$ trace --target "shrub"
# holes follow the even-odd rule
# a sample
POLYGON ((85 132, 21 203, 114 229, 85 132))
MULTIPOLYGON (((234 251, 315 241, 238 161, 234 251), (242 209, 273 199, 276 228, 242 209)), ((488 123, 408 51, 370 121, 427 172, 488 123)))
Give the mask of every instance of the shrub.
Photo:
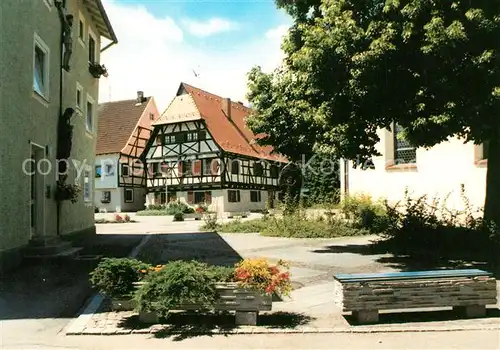
POLYGON ((183 304, 194 304, 199 305, 200 310, 205 309, 212 309, 218 298, 218 294, 216 288, 216 284, 219 280, 227 271, 220 268, 211 267, 206 264, 195 261, 172 261, 165 265, 161 270, 146 277, 145 282, 138 290, 136 295, 139 311, 156 312, 161 317, 168 316, 170 310, 172 310, 183 304))
POLYGON ((220 226, 218 222, 217 214, 215 213, 208 213, 210 214, 205 214, 203 218, 204 220, 204 224, 201 228, 202 230, 213 231, 217 231, 217 230, 220 226))
POLYGON ((165 210, 166 208, 166 206, 162 204, 151 204, 153 205, 148 205, 147 210, 165 210))
POLYGON ((163 216, 172 215, 167 212, 167 211, 163 209, 164 210, 150 209, 146 209, 148 210, 144 210, 136 212, 136 215, 139 216, 163 216))
POLYGON ((173 201, 169 203, 167 207, 166 206, 167 215, 174 215, 179 212, 186 214, 193 213, 195 212, 194 208, 193 208, 189 206, 185 203, 178 200, 177 201, 173 201))
POLYGON ((245 259, 236 265, 234 273, 235 280, 241 287, 256 289, 269 295, 275 292, 281 295, 287 296, 291 291, 290 274, 287 270, 288 266, 284 261, 280 260, 276 265, 271 265, 266 259, 260 258, 262 259, 245 259))
POLYGON ((233 219, 235 220, 220 225, 216 228, 219 232, 230 233, 253 233, 260 232, 266 228, 267 224, 266 219, 255 219, 243 221, 239 219, 233 219))
POLYGON ((127 296, 134 292, 134 283, 142 279, 147 273, 150 270, 151 266, 135 259, 123 258, 104 258, 90 274, 90 283, 100 292, 110 297, 114 297, 127 296))
POLYGON ((184 214, 181 212, 176 212, 174 215, 173 221, 184 221, 184 214))

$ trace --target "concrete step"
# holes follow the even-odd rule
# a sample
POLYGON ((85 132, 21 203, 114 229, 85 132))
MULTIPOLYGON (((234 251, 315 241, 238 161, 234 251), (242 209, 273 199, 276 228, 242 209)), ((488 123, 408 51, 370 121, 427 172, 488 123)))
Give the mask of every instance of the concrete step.
POLYGON ((54 241, 47 245, 28 245, 25 250, 25 254, 30 256, 37 255, 52 255, 60 253, 65 251, 71 248, 71 243, 66 241, 54 241))
POLYGON ((74 259, 83 248, 84 247, 70 247, 70 248, 51 254, 25 254, 24 257, 25 259, 40 260, 46 260, 69 259, 74 259))

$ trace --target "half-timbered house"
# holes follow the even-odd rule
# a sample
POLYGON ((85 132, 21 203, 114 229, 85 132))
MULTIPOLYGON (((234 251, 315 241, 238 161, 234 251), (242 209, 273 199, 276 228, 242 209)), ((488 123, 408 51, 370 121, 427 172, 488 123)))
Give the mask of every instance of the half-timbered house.
POLYGON ((110 212, 137 211, 144 208, 146 191, 146 180, 143 163, 141 159, 147 142, 150 136, 153 122, 159 118, 159 112, 153 97, 144 97, 143 91, 138 91, 136 99, 109 102, 100 105, 95 170, 95 189, 94 204, 99 210, 110 212))
POLYGON ((245 118, 251 110, 240 102, 235 102, 181 82, 176 96, 158 120, 153 125, 153 130, 146 152, 148 192, 146 204, 161 204, 176 199, 186 202, 191 205, 206 204, 210 210, 225 213, 264 209, 268 199, 275 199, 279 190, 279 178, 280 170, 286 162, 285 158, 271 153, 273 148, 256 146, 255 135, 246 127, 245 118))

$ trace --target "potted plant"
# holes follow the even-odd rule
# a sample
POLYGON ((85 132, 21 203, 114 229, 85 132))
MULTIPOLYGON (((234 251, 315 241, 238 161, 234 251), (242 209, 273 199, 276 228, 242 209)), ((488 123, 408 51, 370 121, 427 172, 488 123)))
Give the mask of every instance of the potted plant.
POLYGON ((61 201, 68 200, 72 202, 70 203, 76 203, 78 200, 79 196, 81 192, 81 188, 77 185, 73 184, 68 184, 63 181, 57 181, 57 183, 55 193, 55 198, 57 201, 61 201))
POLYGON ((89 63, 89 71, 93 77, 98 79, 99 78, 102 76, 106 77, 108 76, 108 72, 105 66, 98 63, 89 63))
POLYGON ((113 310, 132 310, 135 306, 133 299, 133 295, 136 291, 137 283, 144 279, 149 273, 156 270, 152 266, 135 259, 125 258, 104 258, 90 274, 90 281, 93 287, 106 296, 111 300, 111 306, 113 310))

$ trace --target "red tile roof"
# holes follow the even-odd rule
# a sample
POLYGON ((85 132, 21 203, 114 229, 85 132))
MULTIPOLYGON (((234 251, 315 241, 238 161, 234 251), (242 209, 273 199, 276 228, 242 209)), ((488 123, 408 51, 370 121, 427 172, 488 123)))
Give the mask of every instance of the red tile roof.
POLYGON ((205 91, 185 83, 180 84, 179 93, 184 88, 192 97, 202 117, 205 121, 209 131, 219 146, 228 152, 264 159, 285 162, 287 161, 285 157, 277 154, 272 154, 273 147, 268 146, 262 147, 255 144, 255 139, 260 135, 254 135, 252 131, 246 126, 245 119, 250 113, 251 109, 237 102, 231 101, 231 120, 226 116, 221 107, 222 97, 205 91))
POLYGON ((97 136, 96 155, 104 154, 117 153, 121 152, 127 145, 128 141, 136 127, 142 115, 152 98, 148 97, 141 105, 136 106, 136 99, 108 102, 99 105, 99 110, 97 136))

